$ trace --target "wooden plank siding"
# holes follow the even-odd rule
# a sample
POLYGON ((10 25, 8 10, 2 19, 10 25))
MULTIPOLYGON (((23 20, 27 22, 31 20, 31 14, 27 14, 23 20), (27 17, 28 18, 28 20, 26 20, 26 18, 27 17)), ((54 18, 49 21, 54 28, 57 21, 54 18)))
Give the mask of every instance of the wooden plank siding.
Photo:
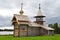
POLYGON ((23 24, 19 25, 16 23, 15 22, 14 29, 14 35, 15 37, 20 36, 20 37, 25 36, 36 36, 49 35, 53 35, 54 33, 55 32, 51 30, 47 30, 43 28, 39 27, 30 27, 27 25, 23 24))

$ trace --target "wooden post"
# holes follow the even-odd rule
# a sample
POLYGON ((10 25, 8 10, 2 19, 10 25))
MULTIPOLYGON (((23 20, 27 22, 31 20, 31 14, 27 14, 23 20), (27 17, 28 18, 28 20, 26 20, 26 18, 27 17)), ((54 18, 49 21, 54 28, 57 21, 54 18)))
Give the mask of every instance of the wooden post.
POLYGON ((48 36, 49 34, 49 29, 48 31, 48 36))
POLYGON ((27 27, 27 37, 28 35, 28 25, 27 27))
POLYGON ((18 25, 18 36, 20 36, 20 25, 18 25))
POLYGON ((27 37, 28 35, 28 24, 27 26, 27 37))
POLYGON ((15 38, 15 23, 14 26, 14 30, 13 35, 15 38))

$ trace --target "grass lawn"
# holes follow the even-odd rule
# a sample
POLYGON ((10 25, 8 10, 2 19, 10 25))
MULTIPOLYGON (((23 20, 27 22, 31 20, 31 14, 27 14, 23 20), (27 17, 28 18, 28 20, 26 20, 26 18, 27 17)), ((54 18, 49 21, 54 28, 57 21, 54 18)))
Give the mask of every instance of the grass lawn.
POLYGON ((8 36, 0 36, 0 40, 60 40, 60 34, 57 34, 53 36, 40 36, 28 37, 13 37, 12 35, 8 36))

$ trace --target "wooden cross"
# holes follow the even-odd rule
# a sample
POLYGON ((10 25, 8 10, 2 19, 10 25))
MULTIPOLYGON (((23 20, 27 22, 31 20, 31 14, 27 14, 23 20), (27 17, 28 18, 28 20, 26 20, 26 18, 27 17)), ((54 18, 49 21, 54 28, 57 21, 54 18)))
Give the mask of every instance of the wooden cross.
POLYGON ((40 3, 39 5, 39 10, 40 8, 40 3))
POLYGON ((21 3, 21 11, 23 7, 23 3, 21 3))

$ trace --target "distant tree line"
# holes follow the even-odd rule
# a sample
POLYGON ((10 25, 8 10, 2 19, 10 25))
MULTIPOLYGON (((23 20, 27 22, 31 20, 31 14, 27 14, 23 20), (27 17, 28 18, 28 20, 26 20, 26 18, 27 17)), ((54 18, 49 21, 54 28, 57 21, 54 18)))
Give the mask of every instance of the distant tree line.
POLYGON ((55 24, 50 24, 47 26, 55 29, 55 31, 54 29, 55 34, 60 34, 60 25, 57 24, 59 23, 53 23, 55 24))
POLYGON ((14 31, 11 29, 3 29, 5 30, 0 29, 0 31, 14 31))

